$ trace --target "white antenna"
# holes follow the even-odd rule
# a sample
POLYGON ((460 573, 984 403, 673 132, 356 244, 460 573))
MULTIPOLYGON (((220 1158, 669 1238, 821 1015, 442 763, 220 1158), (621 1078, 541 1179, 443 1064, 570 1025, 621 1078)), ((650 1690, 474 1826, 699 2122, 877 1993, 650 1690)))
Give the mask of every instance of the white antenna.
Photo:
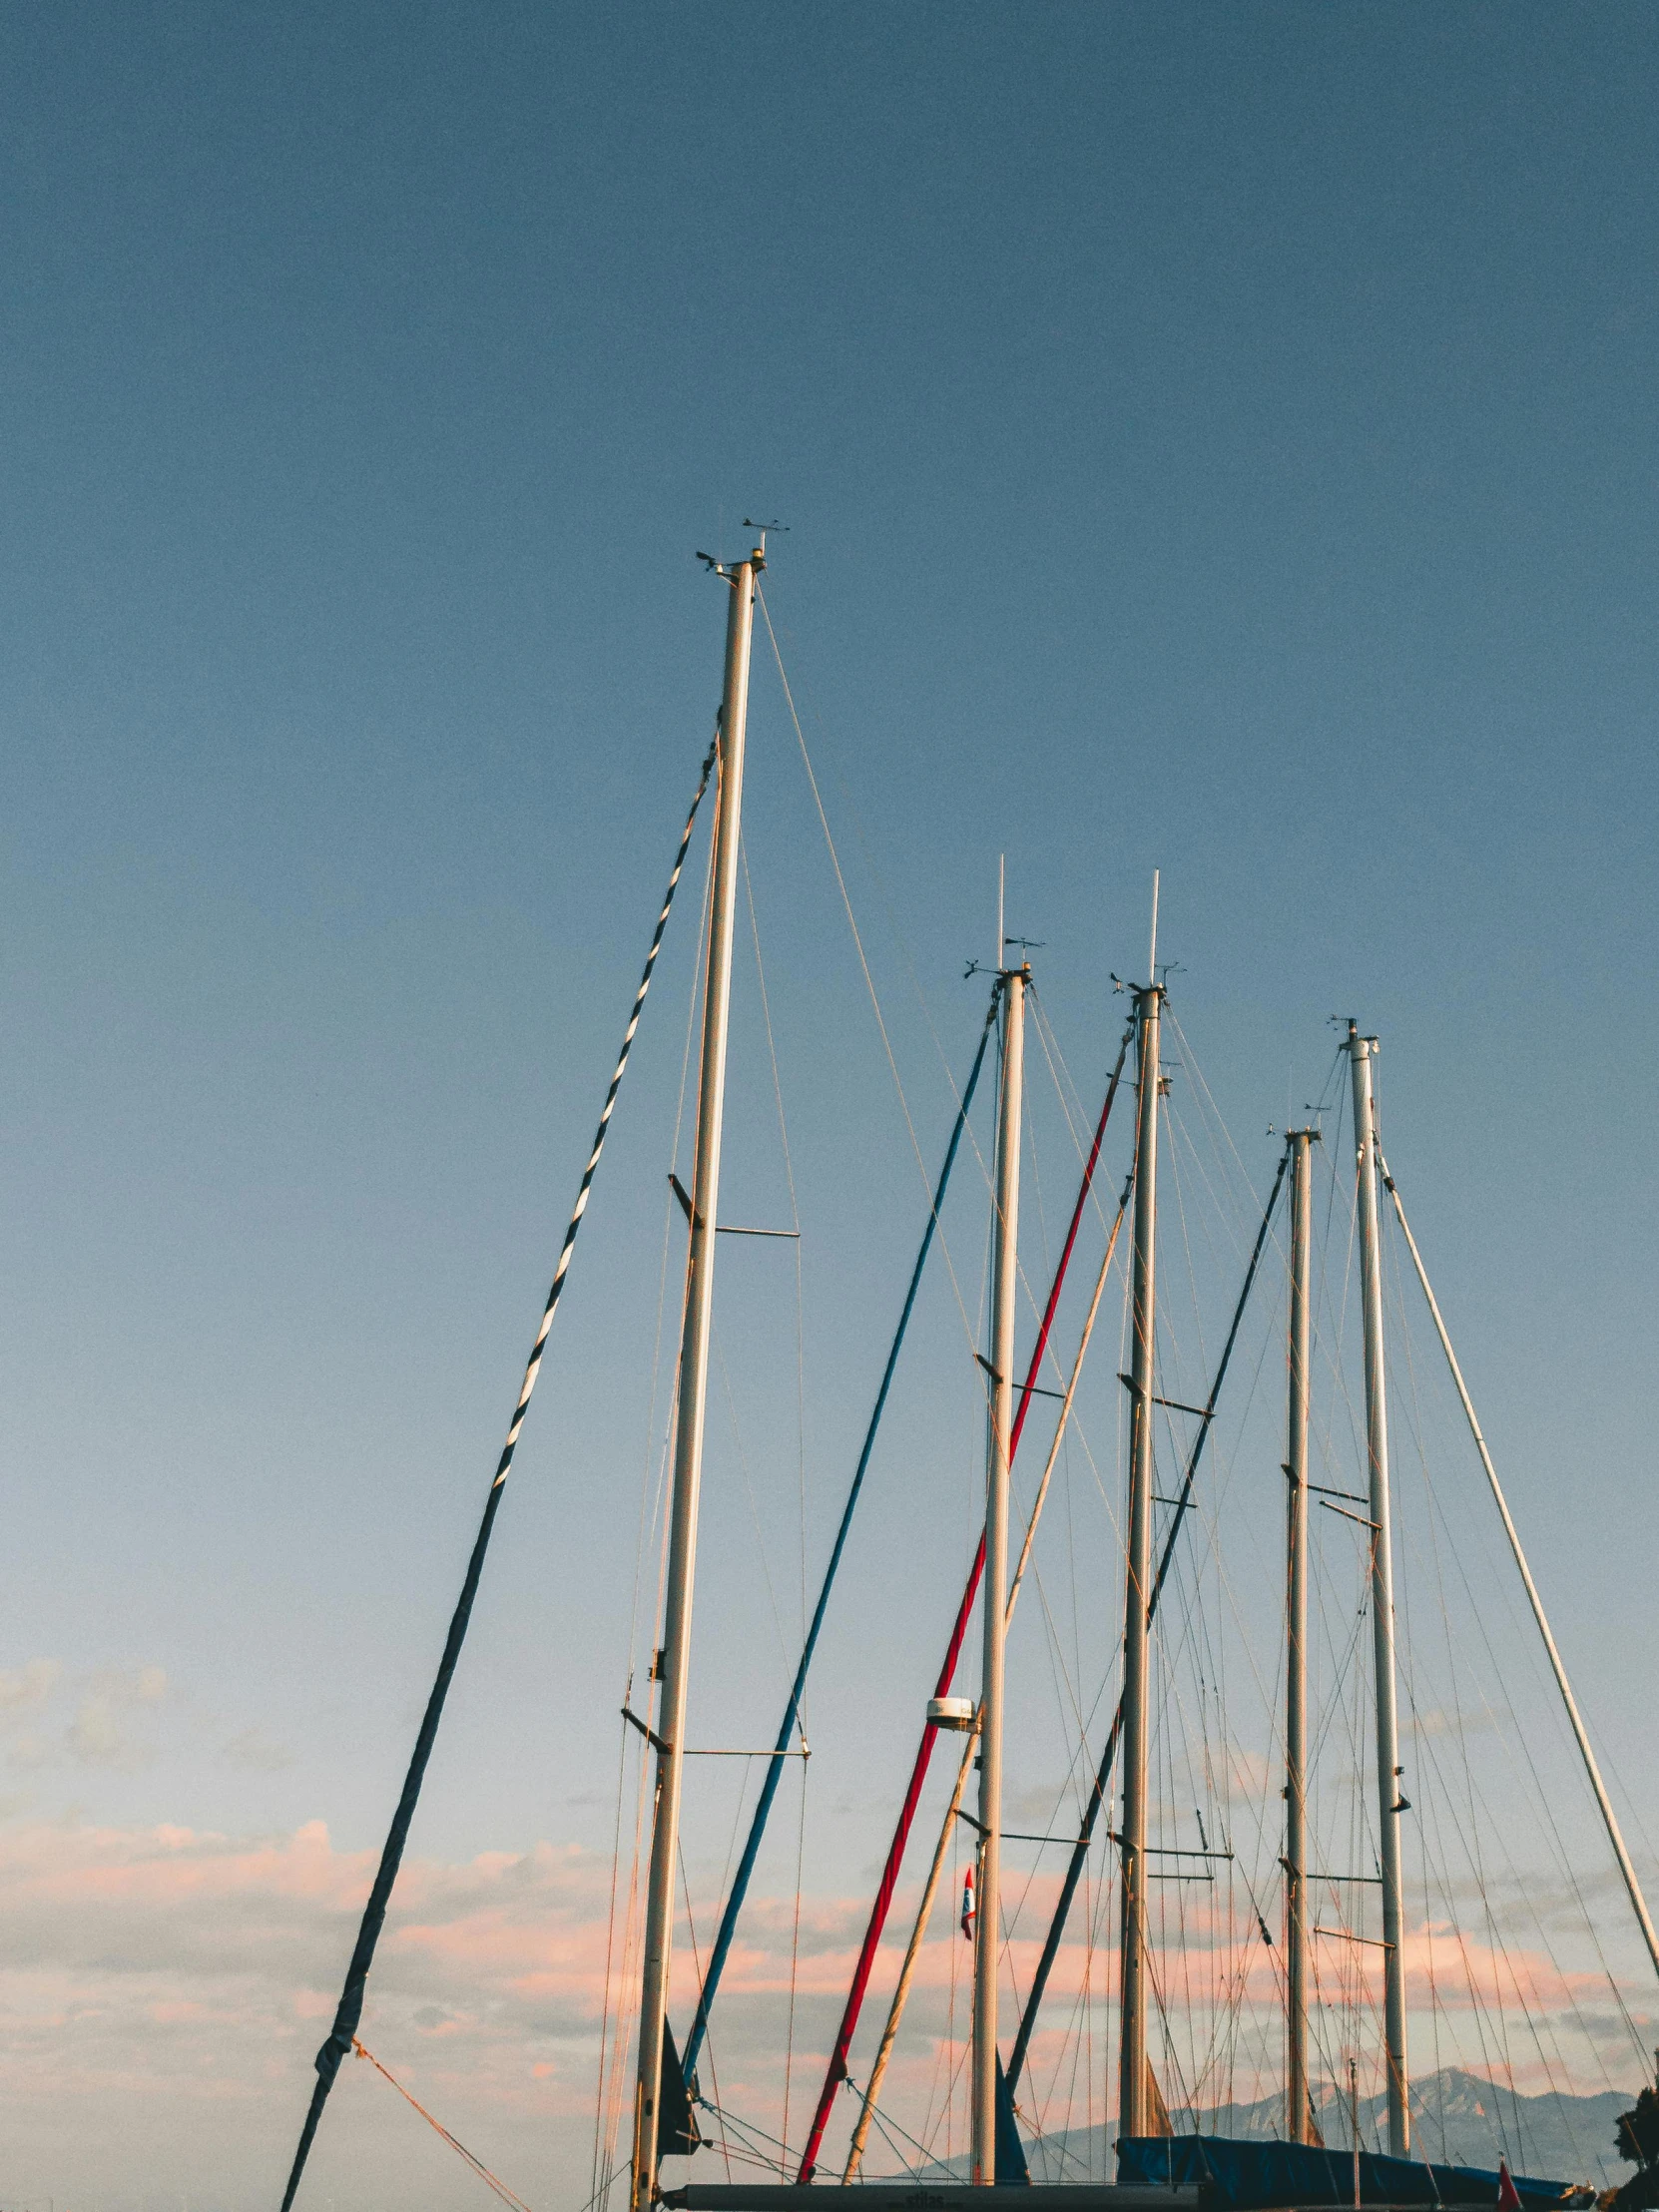
POLYGON ((1004 965, 1005 895, 1005 854, 999 854, 997 924, 996 944, 993 971, 1000 972, 1004 965))
POLYGON ((1156 957, 1158 922, 1159 888, 1159 870, 1155 867, 1153 879, 1150 942, 1149 950, 1148 985, 1156 985, 1156 957))

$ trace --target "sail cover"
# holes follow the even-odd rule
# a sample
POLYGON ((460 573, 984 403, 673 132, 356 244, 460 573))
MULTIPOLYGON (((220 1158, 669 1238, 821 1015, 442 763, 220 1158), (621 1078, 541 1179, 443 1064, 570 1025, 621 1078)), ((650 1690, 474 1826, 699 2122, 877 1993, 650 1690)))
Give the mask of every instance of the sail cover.
MULTIPOLYGON (((1119 2139, 1119 2185, 1189 2188, 1208 2184, 1228 2212, 1265 2212, 1268 2207, 1352 2206, 1354 2199, 1354 2153, 1350 2149, 1190 2135, 1119 2139)), ((1500 2179, 1498 2172, 1390 2158, 1378 2153, 1360 2153, 1361 2202, 1401 2206, 1496 2206, 1500 2179)), ((1512 2183, 1524 2207, 1589 2203, 1593 2193, 1570 2184, 1515 2176, 1512 2183)))

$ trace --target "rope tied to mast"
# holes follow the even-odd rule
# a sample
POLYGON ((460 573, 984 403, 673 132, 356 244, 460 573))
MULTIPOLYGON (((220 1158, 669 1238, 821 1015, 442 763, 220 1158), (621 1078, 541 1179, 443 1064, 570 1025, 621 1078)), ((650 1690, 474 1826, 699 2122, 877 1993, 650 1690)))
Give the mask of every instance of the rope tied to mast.
POLYGON ((453 1674, 464 1642, 494 1524, 568 1271, 692 837, 697 815, 721 751, 718 718, 716 734, 704 760, 611 1080, 502 1450, 492 1481, 401 1793, 361 1921, 331 2030, 315 2057, 316 2080, 281 2204, 281 2212, 290 2212, 322 2112, 340 2065, 354 2047, 370 1970, 453 1674))

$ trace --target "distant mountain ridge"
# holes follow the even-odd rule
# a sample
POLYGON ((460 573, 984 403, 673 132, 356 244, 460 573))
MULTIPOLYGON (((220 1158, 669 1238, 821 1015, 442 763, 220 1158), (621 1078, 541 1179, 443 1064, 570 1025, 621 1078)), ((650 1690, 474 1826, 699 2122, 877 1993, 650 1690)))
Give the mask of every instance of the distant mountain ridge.
MULTIPOLYGON (((1551 2091, 1529 2096, 1456 2068, 1445 2068, 1412 2084, 1413 2156, 1491 2170, 1505 2157, 1512 2171, 1535 2178, 1590 2183, 1600 2190, 1622 2183, 1632 2170, 1613 2147, 1617 2117, 1634 2104, 1636 2090, 1574 2095, 1551 2091)), ((1115 2178, 1115 2123, 1033 2137, 1028 2121, 1020 2122, 1033 2182, 1106 2181, 1115 2178)), ((1170 2110, 1174 2131, 1269 2141, 1284 2135, 1284 2099, 1278 2095, 1252 2103, 1170 2110)), ((1347 2096, 1330 2083, 1320 2083, 1314 2091, 1322 2132, 1331 2147, 1351 2148, 1347 2096)), ((1362 2148, 1385 2150, 1385 2100, 1377 2096, 1360 2100, 1362 2148)), ((926 2170, 932 2174, 965 2177, 966 2161, 956 2160, 926 2170)))

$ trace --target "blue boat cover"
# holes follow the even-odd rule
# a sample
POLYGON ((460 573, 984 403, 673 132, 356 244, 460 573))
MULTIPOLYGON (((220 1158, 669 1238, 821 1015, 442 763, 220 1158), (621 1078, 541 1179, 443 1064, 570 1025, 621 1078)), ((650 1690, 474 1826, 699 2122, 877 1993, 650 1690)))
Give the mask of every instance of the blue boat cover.
MULTIPOLYGON (((1179 2135, 1170 2137, 1121 2138, 1117 2144, 1119 2185, 1190 2187, 1210 2183, 1229 2212, 1265 2212, 1265 2207, 1353 2205, 1354 2159, 1352 2149, 1327 2149, 1288 2142, 1179 2135)), ((1405 2160, 1362 2151, 1360 2158, 1361 2197, 1364 2204, 1446 2206, 1497 2203, 1498 2172, 1405 2160)), ((1573 2184, 1516 2177, 1513 2182, 1524 2206, 1560 2205, 1574 2198, 1573 2184)))

